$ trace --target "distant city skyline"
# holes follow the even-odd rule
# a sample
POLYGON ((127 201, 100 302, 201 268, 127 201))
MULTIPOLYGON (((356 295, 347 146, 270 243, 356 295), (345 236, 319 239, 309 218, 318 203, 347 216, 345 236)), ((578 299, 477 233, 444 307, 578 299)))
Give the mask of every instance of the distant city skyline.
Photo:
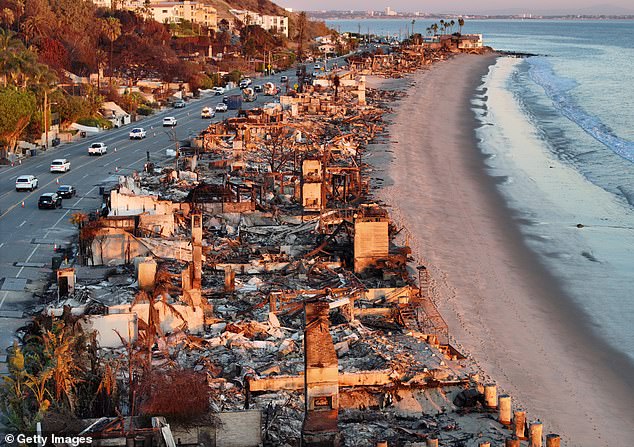
POLYGON ((634 9, 631 0, 613 0, 609 4, 599 3, 595 0, 535 0, 530 2, 513 0, 482 0, 476 3, 466 0, 433 0, 424 4, 410 0, 397 0, 393 1, 377 0, 349 0, 343 3, 339 0, 323 0, 318 3, 311 0, 273 0, 281 6, 295 10, 306 10, 310 11, 323 10, 329 10, 384 11, 387 6, 393 11, 404 12, 449 13, 472 14, 519 14, 523 13, 542 14, 610 14, 634 14, 634 9))

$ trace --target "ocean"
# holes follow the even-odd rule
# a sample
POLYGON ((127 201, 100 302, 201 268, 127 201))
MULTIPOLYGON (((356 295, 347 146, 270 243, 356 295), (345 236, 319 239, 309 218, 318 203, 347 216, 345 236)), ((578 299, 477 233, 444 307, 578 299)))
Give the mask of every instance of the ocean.
MULTIPOLYGON (((577 21, 505 20, 473 21, 467 20, 462 33, 483 33, 485 44, 497 49, 532 53, 539 55, 525 59, 499 58, 491 68, 473 99, 473 110, 481 125, 476 131, 480 150, 486 157, 487 172, 498 181, 498 187, 524 236, 527 245, 560 283, 570 299, 564 304, 579 308, 585 316, 578 324, 592 336, 601 337, 634 366, 634 21, 577 21)), ((338 20, 326 22, 337 30, 397 36, 411 26, 411 20, 338 20)), ((421 33, 434 21, 415 21, 414 30, 421 33)))

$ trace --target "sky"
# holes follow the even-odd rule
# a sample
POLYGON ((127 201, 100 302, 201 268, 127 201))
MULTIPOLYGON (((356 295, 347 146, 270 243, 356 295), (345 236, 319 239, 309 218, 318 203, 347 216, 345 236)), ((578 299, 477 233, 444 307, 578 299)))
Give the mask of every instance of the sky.
POLYGON ((429 0, 425 2, 410 0, 327 0, 273 0, 282 7, 290 7, 296 10, 384 10, 387 5, 397 11, 417 11, 435 13, 444 12, 468 14, 479 13, 504 13, 511 14, 524 12, 542 14, 549 12, 577 14, 634 14, 634 3, 630 0, 609 0, 611 3, 601 3, 601 0, 481 0, 475 2, 471 0, 429 0))

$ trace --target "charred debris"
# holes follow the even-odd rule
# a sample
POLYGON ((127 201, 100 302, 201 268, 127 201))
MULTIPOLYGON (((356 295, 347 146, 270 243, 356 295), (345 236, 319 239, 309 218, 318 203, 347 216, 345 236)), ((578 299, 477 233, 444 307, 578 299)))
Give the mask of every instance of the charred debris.
MULTIPOLYGON (((426 267, 416 265, 408 247, 395 244, 396 229, 385 207, 373 201, 364 157, 370 143, 386 133, 383 116, 401 93, 367 89, 364 75, 377 74, 394 77, 446 56, 412 49, 390 56, 362 56, 351 59, 351 70, 316 79, 313 84, 258 109, 240 111, 239 115, 209 126, 187 146, 175 148, 175 157, 146 164, 144 171, 119 177, 118 186, 104 196, 108 211, 106 216, 78 216, 79 247, 76 265, 57 270, 57 282, 49 291, 48 302, 31 331, 81 334, 91 360, 78 355, 69 357, 78 370, 95 372, 99 385, 82 398, 92 403, 66 406, 66 416, 58 406, 41 418, 46 429, 88 434, 104 444, 285 446, 470 445, 486 441, 500 442, 512 432, 499 421, 497 401, 485 400, 485 390, 472 363, 450 345, 446 324, 435 306, 426 267)), ((69 383, 69 394, 80 399, 85 382, 69 383)))

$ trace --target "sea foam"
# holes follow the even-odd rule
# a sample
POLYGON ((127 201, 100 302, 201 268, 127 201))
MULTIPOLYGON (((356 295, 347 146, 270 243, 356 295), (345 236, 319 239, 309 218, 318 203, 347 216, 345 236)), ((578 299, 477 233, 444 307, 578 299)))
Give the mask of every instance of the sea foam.
POLYGON ((622 138, 617 135, 597 117, 586 111, 577 102, 569 92, 578 86, 575 80, 557 75, 547 58, 541 57, 528 58, 529 70, 529 75, 534 82, 543 88, 547 96, 552 100, 554 105, 563 115, 576 124, 587 133, 618 155, 629 161, 634 162, 634 142, 622 138))

